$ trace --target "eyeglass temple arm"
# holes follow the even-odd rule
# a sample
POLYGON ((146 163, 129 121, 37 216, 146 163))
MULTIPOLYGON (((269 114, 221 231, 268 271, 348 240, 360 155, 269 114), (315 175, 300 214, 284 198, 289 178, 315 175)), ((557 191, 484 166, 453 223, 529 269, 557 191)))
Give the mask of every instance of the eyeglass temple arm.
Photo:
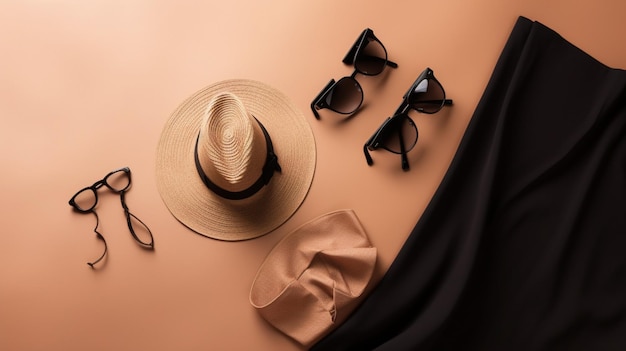
POLYGON ((120 191, 120 199, 126 218, 128 227, 131 234, 135 240, 145 248, 154 249, 154 240, 151 231, 147 225, 137 217, 129 211, 129 209, 125 201, 125 195, 126 191, 120 191), (145 242, 140 239, 135 232, 132 222, 132 219, 134 219, 140 223, 146 230, 150 238, 150 242, 145 242))
POLYGON ((331 79, 329 82, 321 91, 315 98, 311 103, 311 109, 316 119, 320 120, 320 116, 317 110, 324 108, 323 100, 330 90, 335 83, 335 79, 331 79))
POLYGON ((96 212, 92 210, 93 211, 89 211, 94 214, 96 218, 96 226, 94 227, 94 231, 96 234, 98 239, 102 240, 104 244, 104 250, 100 257, 94 261, 92 262, 88 262, 87 264, 93 269, 95 268, 94 265, 101 261, 105 256, 107 254, 108 248, 106 241, 104 237, 101 233, 98 232, 99 220, 99 218, 96 212))

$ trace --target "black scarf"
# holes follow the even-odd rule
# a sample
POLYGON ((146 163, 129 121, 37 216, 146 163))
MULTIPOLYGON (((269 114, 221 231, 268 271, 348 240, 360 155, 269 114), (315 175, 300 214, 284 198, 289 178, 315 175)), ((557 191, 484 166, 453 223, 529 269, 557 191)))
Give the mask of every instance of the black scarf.
POLYGON ((346 322, 314 346, 316 350, 626 350, 626 71, 608 68, 542 24, 519 17, 444 180, 384 277, 363 303, 346 322))

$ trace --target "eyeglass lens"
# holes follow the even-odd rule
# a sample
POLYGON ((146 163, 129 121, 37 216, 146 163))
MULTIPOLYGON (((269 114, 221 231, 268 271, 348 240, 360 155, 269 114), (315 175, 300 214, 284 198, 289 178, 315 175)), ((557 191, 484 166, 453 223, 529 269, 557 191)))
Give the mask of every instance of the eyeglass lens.
POLYGON ((72 206, 81 212, 87 212, 93 209, 96 205, 97 201, 97 197, 96 190, 90 187, 84 189, 80 191, 74 196, 70 202, 72 206))
POLYGON ((110 189, 114 191, 119 193, 119 192, 127 190, 130 186, 130 172, 125 169, 119 169, 121 170, 114 171, 108 174, 103 180, 105 185, 110 189))

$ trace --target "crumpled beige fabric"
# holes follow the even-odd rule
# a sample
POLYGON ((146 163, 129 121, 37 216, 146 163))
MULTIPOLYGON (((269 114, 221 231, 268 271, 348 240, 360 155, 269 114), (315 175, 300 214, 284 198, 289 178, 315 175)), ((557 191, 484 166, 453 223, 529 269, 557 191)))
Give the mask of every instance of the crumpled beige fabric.
POLYGON ((289 234, 272 249, 260 267, 251 288, 250 301, 263 318, 279 330, 297 341, 304 346, 310 346, 329 332, 345 319, 357 305, 372 276, 376 261, 377 251, 371 244, 361 224, 353 210, 339 210, 323 215, 308 222, 289 234))

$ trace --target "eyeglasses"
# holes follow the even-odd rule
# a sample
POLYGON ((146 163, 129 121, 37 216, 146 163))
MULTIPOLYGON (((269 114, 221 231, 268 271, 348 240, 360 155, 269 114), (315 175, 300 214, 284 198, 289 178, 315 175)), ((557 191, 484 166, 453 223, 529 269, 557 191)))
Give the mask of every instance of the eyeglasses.
POLYGON ((446 99, 444 88, 435 77, 432 69, 426 68, 418 77, 403 97, 403 101, 394 113, 392 117, 388 117, 364 145, 364 152, 367 163, 371 166, 373 162, 368 150, 375 150, 379 148, 401 155, 402 167, 405 171, 409 169, 407 154, 416 145, 418 137, 418 130, 414 122, 408 115, 409 110, 413 109, 422 113, 433 114, 440 111, 444 106, 453 104, 452 100, 446 99))
POLYGON ((95 210, 98 200, 98 195, 97 190, 104 186, 108 188, 112 191, 120 194, 120 199, 131 235, 143 247, 149 249, 154 249, 154 243, 152 233, 145 223, 130 212, 125 200, 126 191, 131 187, 131 171, 127 166, 113 171, 107 174, 103 179, 96 182, 92 185, 84 188, 79 191, 69 200, 69 204, 75 210, 81 213, 93 213, 96 217, 96 224, 94 231, 99 239, 103 241, 104 245, 104 251, 100 257, 92 262, 88 262, 88 265, 92 267, 103 259, 107 253, 108 248, 104 236, 98 231, 99 219, 95 210), (135 230, 133 223, 135 221, 142 225, 150 240, 145 241, 140 239, 135 230))
POLYGON ((376 37, 371 29, 367 28, 361 34, 343 59, 343 63, 354 65, 355 71, 349 76, 343 77, 337 81, 331 80, 311 103, 311 108, 316 119, 321 119, 317 110, 326 108, 341 114, 351 114, 358 110, 363 101, 363 92, 361 86, 355 77, 357 73, 372 76, 382 73, 386 65, 397 69, 397 64, 387 59, 387 52, 384 46, 376 37))

